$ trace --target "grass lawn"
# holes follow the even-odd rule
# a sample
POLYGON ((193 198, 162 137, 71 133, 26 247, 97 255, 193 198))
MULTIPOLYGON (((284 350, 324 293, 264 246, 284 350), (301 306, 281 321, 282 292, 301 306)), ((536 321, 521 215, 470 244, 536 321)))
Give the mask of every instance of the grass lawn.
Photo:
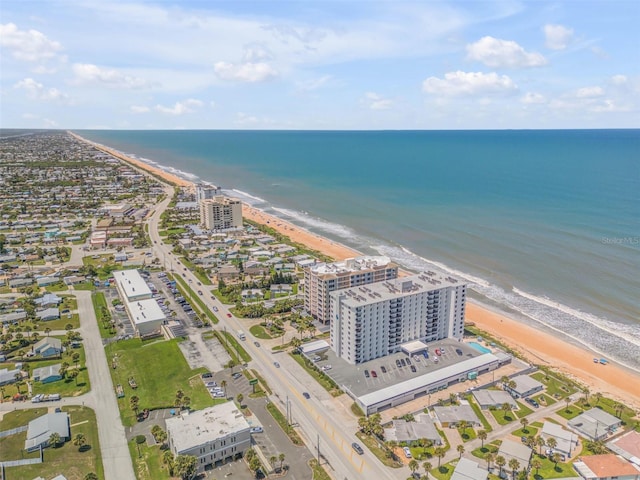
POLYGON ((492 453, 496 454, 498 452, 499 448, 498 446, 491 444, 485 444, 484 447, 480 447, 475 449, 471 452, 473 456, 478 457, 476 458, 484 459, 488 453, 492 453))
MULTIPOLYGON (((617 403, 613 400, 608 398, 603 397, 596 403, 595 399, 590 399, 590 402, 593 402, 593 406, 601 409, 612 415, 617 416, 616 411, 614 405, 617 403)), ((620 417, 624 426, 632 426, 636 423, 633 419, 635 415, 635 411, 632 409, 625 406, 620 417)))
POLYGON ((463 442, 467 442, 473 440, 477 437, 476 433, 474 429, 470 427, 467 427, 464 431, 460 428, 458 428, 458 432, 459 432, 461 437, 463 440, 463 442))
POLYGON ((491 413, 497 421, 499 425, 505 425, 515 420, 515 416, 513 412, 509 411, 505 412, 501 410, 490 410, 491 413))
MULTIPOLYGON (((82 451, 70 441, 55 448, 48 448, 44 450, 44 463, 6 468, 6 479, 30 480, 39 476, 50 478, 61 473, 70 479, 82 479, 88 472, 95 472, 100 479, 104 479, 104 475, 98 437, 97 424, 93 410, 83 407, 73 406, 62 409, 70 414, 71 434, 72 438, 80 432, 85 436, 86 443, 82 451)), ((3 459, 37 458, 40 453, 22 454, 27 432, 24 432, 0 439, 0 449, 3 453, 3 459)), ((4 430, 21 425, 26 425, 29 421, 46 413, 47 407, 6 413, 0 425, 0 429, 4 430)))
POLYGON ((439 467, 433 468, 430 472, 431 476, 439 480, 449 480, 453 473, 457 464, 458 460, 454 460, 454 461, 444 464, 439 467))
POLYGON ((159 446, 150 446, 146 443, 139 445, 140 456, 138 453, 138 446, 134 440, 128 442, 128 446, 134 467, 134 469, 137 480, 162 480, 171 478, 167 470, 162 463, 162 452, 159 446))
POLYGON ((535 469, 531 469, 533 474, 534 472, 535 478, 542 478, 546 479, 553 478, 563 478, 576 477, 577 475, 572 466, 567 463, 558 463, 556 468, 554 463, 545 456, 541 456, 534 454, 533 458, 539 458, 542 462, 542 466, 536 475, 535 469))
POLYGON ((273 338, 265 329, 265 328, 260 325, 253 325, 249 330, 251 334, 257 338, 262 339, 269 339, 273 338))
POLYGON ((84 348, 77 348, 69 349, 70 354, 64 353, 61 359, 56 359, 34 362, 30 362, 31 372, 36 368, 67 362, 70 366, 69 371, 74 370, 76 366, 72 359, 72 353, 80 353, 80 358, 78 364, 79 375, 75 380, 67 377, 60 380, 44 384, 40 382, 32 382, 33 394, 45 394, 58 393, 64 397, 75 397, 86 393, 90 391, 90 384, 88 371, 85 364, 85 353, 84 348))
POLYGON ((547 375, 544 371, 538 371, 530 376, 542 383, 546 386, 546 393, 553 397, 555 399, 562 399, 569 395, 574 394, 577 390, 573 386, 551 375, 547 375))
POLYGON ((519 408, 518 409, 515 413, 518 418, 519 419, 523 418, 528 415, 534 412, 533 411, 533 410, 524 404, 520 402, 516 401, 517 404, 519 408))
POLYGON ((288 425, 286 418, 278 408, 278 407, 271 402, 269 402, 266 407, 266 408, 276 421, 282 429, 288 436, 294 445, 300 446, 303 445, 303 441, 293 427, 288 425))
POLYGON ((91 290, 95 290, 95 286, 92 282, 86 281, 87 282, 83 282, 73 285, 74 290, 86 290, 90 291, 91 290))
POLYGON ((386 466, 392 468, 400 468, 404 465, 399 460, 395 458, 390 450, 384 446, 382 442, 371 436, 366 435, 360 431, 355 434, 367 448, 386 466))
POLYGON ((216 332, 220 335, 219 340, 229 353, 233 353, 232 358, 235 357, 240 359, 242 363, 247 363, 252 360, 251 356, 246 352, 242 346, 231 333, 224 331, 220 332, 216 332))
POLYGON ((484 430, 488 433, 492 431, 492 427, 486 419, 482 410, 476 402, 470 399, 469 403, 473 409, 475 413, 480 420, 483 426, 484 430))
POLYGON ((197 410, 210 406, 215 403, 206 389, 199 376, 206 369, 202 368, 191 370, 178 347, 178 340, 141 342, 138 338, 109 344, 106 349, 107 358, 109 362, 116 358, 117 368, 110 370, 114 386, 121 383, 125 392, 125 397, 117 399, 124 426, 132 426, 136 421, 134 412, 130 409, 130 398, 134 395, 138 397, 140 410, 147 408, 152 409, 173 407, 177 390, 182 390, 185 396, 191 399, 191 408, 197 410), (128 384, 129 377, 134 377, 138 386, 134 391, 128 384))
POLYGON ((332 379, 316 368, 305 358, 301 355, 291 353, 290 355, 302 368, 306 370, 308 374, 314 378, 318 383, 334 397, 338 397, 344 393, 332 379))
POLYGON ((54 293, 59 292, 66 291, 68 290, 68 286, 62 282, 59 282, 59 283, 47 286, 45 289, 48 292, 54 293))
MULTIPOLYGON (((92 301, 95 314, 98 324, 100 332, 101 338, 110 338, 116 335, 116 330, 108 327, 106 329, 104 324, 101 319, 102 317, 103 307, 109 311, 108 307, 105 296, 103 292, 96 291, 92 295, 92 301)), ((110 319, 111 317, 110 311, 109 315, 110 319)))
POLYGON ((331 478, 324 469, 321 465, 319 465, 316 459, 309 460, 309 466, 312 470, 313 476, 312 475, 313 480, 331 480, 331 478))
POLYGON ((512 432, 512 435, 516 436, 519 438, 523 436, 536 436, 538 431, 538 429, 530 425, 528 425, 526 429, 521 428, 516 430, 512 432))
POLYGON ((557 401, 550 396, 545 394, 541 394, 536 396, 535 395, 534 399, 537 400, 540 405, 545 406, 551 405, 555 403, 557 401))
POLYGON ((556 411, 555 413, 564 418, 569 420, 577 416, 583 412, 583 410, 575 405, 570 405, 567 409, 566 404, 564 407, 556 411))
POLYGON ((182 262, 200 281, 204 285, 212 285, 211 281, 206 274, 204 274, 202 270, 198 268, 189 260, 184 257, 180 257, 182 262))
POLYGON ((175 275, 174 278, 177 282, 178 289, 184 298, 188 299, 193 307, 195 307, 198 312, 201 316, 206 316, 213 324, 217 324, 218 320, 216 316, 206 307, 201 298, 197 293, 193 291, 179 275, 175 275), (193 305, 194 302, 197 305, 193 305))

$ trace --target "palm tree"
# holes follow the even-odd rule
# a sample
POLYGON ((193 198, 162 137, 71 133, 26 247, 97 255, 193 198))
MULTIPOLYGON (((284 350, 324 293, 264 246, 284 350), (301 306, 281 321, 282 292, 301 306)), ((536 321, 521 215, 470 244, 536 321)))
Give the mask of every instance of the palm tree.
POLYGON ((504 413, 503 414, 503 418, 506 422, 506 416, 508 411, 509 412, 511 409, 509 403, 506 403, 506 402, 502 404, 501 409, 504 413))
POLYGON ((556 452, 552 454, 551 459, 551 460, 554 464, 554 469, 557 469, 557 464, 561 461, 561 457, 559 453, 557 452, 556 452))
POLYGON ((433 442, 430 440, 426 438, 422 438, 421 440, 420 438, 420 443, 423 449, 423 455, 426 455, 427 451, 427 449, 433 446, 433 442))
POLYGON ((78 386, 78 382, 77 379, 79 375, 79 371, 77 370, 72 370, 68 375, 71 379, 75 380, 75 385, 78 386))
POLYGON ((59 434, 56 432, 55 432, 51 434, 48 441, 50 445, 51 445, 55 448, 60 442, 61 438, 59 434))
POLYGON ((414 458, 409 462, 408 466, 412 473, 412 474, 416 472, 419 467, 419 465, 418 461, 414 458))
POLYGON ((130 399, 130 407, 134 412, 136 417, 138 416, 139 408, 139 397, 134 395, 130 399))
POLYGON ((275 466, 277 461, 277 457, 274 455, 273 455, 269 457, 269 462, 271 466, 272 470, 275 470, 275 466))
POLYGON ((449 402, 451 405, 455 405, 457 402, 457 396, 455 393, 451 393, 449 396, 449 402))
POLYGON ((512 471, 512 475, 515 480, 515 475, 520 466, 520 464, 517 459, 513 458, 508 462, 509 469, 510 468, 512 471))
POLYGON ((440 468, 441 464, 441 460, 445 455, 446 452, 445 452, 444 448, 440 447, 437 447, 435 450, 434 454, 438 457, 438 468, 440 468))
POLYGON ((594 395, 596 401, 595 405, 597 406, 602 397, 602 393, 600 392, 596 392, 594 395))
POLYGON ((174 456, 170 450, 165 450, 162 456, 162 460, 165 465, 167 465, 168 469, 170 475, 173 476, 173 470, 174 456))
POLYGON ((241 393, 239 393, 236 398, 241 408, 242 408, 242 402, 244 398, 243 394, 241 393))
POLYGON ((536 476, 538 476, 538 472, 539 470, 542 466, 542 462, 539 458, 535 457, 531 462, 531 466, 536 470, 536 476))
POLYGON ((520 420, 521 426, 522 424, 522 429, 523 433, 528 433, 527 426, 529 422, 527 418, 525 417, 520 420))
POLYGON ((93 472, 90 472, 85 475, 84 480, 98 480, 98 476, 93 472))
POLYGON ((487 470, 490 470, 491 466, 491 462, 492 464, 496 458, 496 454, 490 452, 486 454, 485 459, 487 462, 487 470))
POLYGON ((77 369, 80 359, 80 353, 76 352, 72 354, 72 359, 77 369))
POLYGON ((498 467, 499 465, 500 473, 500 478, 502 475, 502 470, 503 468, 506 464, 506 460, 503 456, 499 455, 495 457, 495 463, 498 467))
POLYGON ((557 442, 555 438, 553 437, 549 437, 546 441, 547 446, 551 449, 553 449, 557 446, 557 442))
POLYGON ((456 449, 459 454, 459 458, 461 458, 462 455, 465 451, 465 449, 463 445, 461 444, 457 446, 456 449))
POLYGON ((280 453, 278 456, 278 460, 280 461, 280 470, 282 470, 284 461, 285 459, 286 458, 284 453, 280 453))
POLYGON ((487 431, 485 430, 479 430, 477 434, 477 439, 478 437, 481 441, 481 447, 483 450, 484 446, 484 441, 487 439, 488 435, 487 431))
POLYGON ((462 436, 464 437, 466 429, 468 428, 469 424, 466 420, 460 420, 458 423, 458 427, 461 431, 462 436))
POLYGON ((540 436, 536 436, 538 437, 535 437, 535 443, 539 448, 538 454, 541 455, 541 451, 542 447, 546 446, 546 442, 544 438, 540 436))
POLYGON ((427 480, 428 480, 429 476, 429 472, 433 467, 431 463, 429 462, 424 462, 422 465, 422 466, 425 471, 425 475, 427 480))
POLYGON ((586 404, 588 403, 588 399, 590 394, 590 391, 588 387, 584 387, 583 389, 584 399, 584 403, 586 404))
POLYGON ((568 414, 570 411, 569 407, 571 400, 571 399, 568 395, 565 399, 566 405, 566 410, 565 410, 568 414))
POLYGON ((386 442, 387 449, 388 448, 391 455, 392 456, 396 455, 395 454, 394 451, 397 446, 398 446, 398 442, 394 440, 390 440, 386 442))
POLYGON ((226 397, 226 388, 227 384, 226 380, 222 380, 220 384, 220 386, 224 391, 226 397))
POLYGON ((620 418, 622 414, 624 411, 625 407, 622 403, 618 402, 615 402, 613 406, 613 409, 614 407, 616 417, 620 418))
POLYGON ((301 345, 302 344, 301 340, 296 337, 295 337, 291 339, 290 343, 289 343, 293 350, 297 350, 301 345))
POLYGON ((73 443, 74 445, 79 447, 79 451, 86 443, 86 439, 85 435, 81 433, 77 433, 74 437, 73 439, 73 443))

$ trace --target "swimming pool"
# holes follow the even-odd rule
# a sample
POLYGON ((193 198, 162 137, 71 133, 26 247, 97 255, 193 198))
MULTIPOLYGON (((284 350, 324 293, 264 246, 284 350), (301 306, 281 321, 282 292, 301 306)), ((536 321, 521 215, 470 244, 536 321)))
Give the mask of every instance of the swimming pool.
POLYGON ((475 349, 482 353, 491 353, 491 350, 487 348, 476 342, 469 342, 468 345, 469 345, 475 349))

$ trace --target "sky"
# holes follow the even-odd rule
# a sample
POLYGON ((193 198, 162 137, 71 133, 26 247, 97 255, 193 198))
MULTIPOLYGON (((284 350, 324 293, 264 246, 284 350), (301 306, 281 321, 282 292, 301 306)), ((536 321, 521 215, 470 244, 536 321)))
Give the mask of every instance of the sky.
POLYGON ((61 1, 3 0, 0 9, 0 128, 131 129, 314 129, 318 130, 639 128, 640 121, 640 2, 636 0, 506 1, 417 1, 345 0, 125 1, 109 0, 61 1))

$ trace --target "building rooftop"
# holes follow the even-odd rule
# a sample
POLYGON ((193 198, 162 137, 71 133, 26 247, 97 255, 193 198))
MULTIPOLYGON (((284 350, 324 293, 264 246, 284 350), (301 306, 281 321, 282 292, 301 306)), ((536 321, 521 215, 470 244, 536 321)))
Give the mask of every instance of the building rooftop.
POLYGON ((183 452, 203 444, 214 441, 231 433, 248 430, 250 426, 243 415, 237 408, 233 402, 227 402, 212 407, 167 419, 166 426, 177 452, 183 452))
POLYGON ((424 438, 441 443, 441 438, 438 431, 429 415, 424 414, 420 414, 415 417, 415 421, 409 422, 402 419, 393 420, 391 428, 385 429, 385 440, 408 441, 413 441, 424 438))
POLYGON ((510 460, 514 458, 519 462, 521 468, 527 466, 532 453, 532 449, 523 444, 512 441, 508 439, 505 439, 500 446, 498 454, 504 457, 507 462, 507 467, 510 460))
POLYGON ((602 455, 594 455, 581 457, 579 462, 575 462, 574 465, 578 471, 582 475, 586 478, 607 478, 624 476, 629 475, 640 475, 640 468, 636 467, 618 455, 612 454, 604 454, 602 455))
POLYGON ((113 275, 116 281, 121 287, 122 290, 128 299, 142 295, 147 295, 151 296, 151 291, 146 282, 142 277, 137 270, 121 270, 113 272, 113 275))
POLYGON ((312 273, 319 275, 335 275, 348 273, 385 267, 392 267, 396 266, 389 257, 383 256, 360 256, 358 257, 350 258, 342 261, 329 263, 318 263, 310 269, 312 273))
POLYGON ((512 409, 517 407, 517 403, 510 394, 504 391, 500 390, 493 390, 482 389, 478 390, 474 390, 473 395, 479 404, 483 406, 486 405, 500 405, 506 403, 510 405, 512 409))
POLYGON ((638 465, 640 465, 640 433, 632 430, 606 444, 610 449, 638 465))
POLYGON ((527 375, 521 375, 511 378, 516 384, 516 386, 513 390, 519 393, 523 393, 533 389, 544 387, 544 385, 536 380, 527 375))
POLYGON ((356 306, 384 301, 417 294, 423 292, 435 291, 444 288, 464 285, 465 283, 453 277, 440 275, 434 272, 426 272, 421 274, 398 278, 357 287, 348 288, 332 292, 332 296, 346 295, 346 299, 343 296, 342 303, 351 306, 356 306))
POLYGON ((462 405, 440 406, 434 406, 433 409, 438 419, 442 423, 457 423, 463 420, 474 423, 480 423, 479 419, 469 404, 460 404, 462 405))
POLYGON ((68 439, 70 435, 69 415, 65 412, 57 412, 55 413, 48 413, 29 422, 25 444, 25 449, 29 450, 37 447, 42 444, 47 442, 52 433, 56 432, 60 435, 61 439, 68 439))
POLYGON ((32 373, 32 378, 41 380, 49 377, 58 375, 61 368, 62 364, 56 364, 52 365, 46 366, 34 369, 32 373))
POLYGON ((486 480, 488 476, 488 471, 480 466, 477 462, 464 458, 460 458, 452 475, 450 480, 486 480))
POLYGON ((147 299, 129 303, 129 311, 132 319, 136 325, 148 322, 157 321, 162 321, 166 319, 166 316, 155 299, 147 299))

